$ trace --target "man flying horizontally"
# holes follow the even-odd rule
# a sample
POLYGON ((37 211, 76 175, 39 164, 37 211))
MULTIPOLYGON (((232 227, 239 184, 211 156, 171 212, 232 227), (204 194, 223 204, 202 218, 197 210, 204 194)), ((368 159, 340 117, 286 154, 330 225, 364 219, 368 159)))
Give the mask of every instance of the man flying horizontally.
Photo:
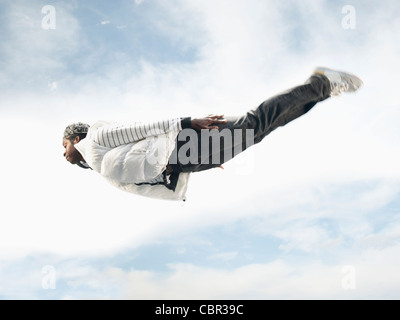
POLYGON ((175 200, 186 200, 186 194, 190 173, 218 167, 249 147, 260 142, 266 136, 274 130, 305 114, 314 107, 317 103, 345 92, 355 92, 363 85, 362 81, 354 75, 325 68, 317 68, 305 84, 298 86, 265 101, 258 107, 239 117, 208 116, 200 119, 180 118, 148 123, 137 123, 126 125, 100 121, 91 126, 83 123, 73 123, 64 130, 63 145, 65 149, 64 156, 66 160, 83 168, 95 170, 116 187, 129 192, 148 197, 175 200))

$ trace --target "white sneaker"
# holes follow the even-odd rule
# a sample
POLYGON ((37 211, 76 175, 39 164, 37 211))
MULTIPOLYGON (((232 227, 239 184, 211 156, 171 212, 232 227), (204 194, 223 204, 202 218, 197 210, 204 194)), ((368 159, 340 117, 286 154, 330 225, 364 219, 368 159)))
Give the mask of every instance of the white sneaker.
POLYGON ((354 92, 358 90, 363 84, 362 80, 355 76, 349 73, 334 70, 321 67, 317 67, 313 74, 318 74, 326 76, 330 82, 331 86, 331 96, 338 96, 342 93, 347 92, 354 92))

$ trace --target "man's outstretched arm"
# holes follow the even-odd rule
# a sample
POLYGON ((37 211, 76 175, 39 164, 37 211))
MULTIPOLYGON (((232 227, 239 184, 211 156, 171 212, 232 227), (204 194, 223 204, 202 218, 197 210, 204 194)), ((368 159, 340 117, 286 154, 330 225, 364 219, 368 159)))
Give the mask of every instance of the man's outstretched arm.
POLYGON ((99 128, 94 134, 94 141, 100 145, 110 148, 114 148, 126 144, 143 140, 149 137, 164 134, 174 130, 182 131, 182 125, 190 125, 190 118, 183 118, 181 119, 177 118, 175 119, 146 123, 136 123, 125 125, 104 126, 99 128))
POLYGON ((192 128, 199 131, 203 129, 214 129, 218 127, 212 124, 224 123, 227 121, 221 120, 223 116, 209 116, 201 119, 191 119, 190 117, 167 120, 148 123, 135 123, 130 125, 108 126, 100 127, 94 135, 94 141, 100 145, 110 148, 114 148, 126 144, 143 140, 149 137, 164 134, 174 130, 180 131, 184 129, 192 128))

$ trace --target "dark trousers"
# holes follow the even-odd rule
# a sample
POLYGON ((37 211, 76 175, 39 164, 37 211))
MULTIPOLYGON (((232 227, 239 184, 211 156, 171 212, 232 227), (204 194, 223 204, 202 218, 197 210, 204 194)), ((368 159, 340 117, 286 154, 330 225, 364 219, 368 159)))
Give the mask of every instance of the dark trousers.
POLYGON ((196 132, 197 139, 188 137, 184 130, 178 135, 176 151, 177 161, 170 162, 174 172, 197 172, 221 166, 225 162, 229 160, 252 145, 260 142, 270 133, 277 128, 285 125, 310 111, 317 103, 326 99, 330 96, 330 85, 329 81, 325 76, 319 75, 314 75, 309 78, 305 84, 301 85, 268 99, 255 109, 248 112, 244 115, 239 117, 226 117, 227 123, 223 124, 219 124, 219 131, 215 130, 209 131, 207 136, 196 132), (185 158, 178 155, 181 150, 181 155, 185 153, 185 158), (212 142, 213 137, 217 139, 217 143, 212 142), (188 164, 189 157, 191 160, 188 164))

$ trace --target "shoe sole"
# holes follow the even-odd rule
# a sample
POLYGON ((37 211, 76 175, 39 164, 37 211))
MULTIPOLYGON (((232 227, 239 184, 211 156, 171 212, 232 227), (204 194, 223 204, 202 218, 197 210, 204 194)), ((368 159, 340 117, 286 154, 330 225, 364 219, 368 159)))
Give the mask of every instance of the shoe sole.
POLYGON ((314 72, 314 74, 318 74, 326 76, 326 74, 324 73, 328 72, 332 73, 337 74, 341 77, 345 78, 346 77, 355 78, 359 83, 357 90, 362 86, 364 85, 363 81, 360 78, 353 74, 347 72, 339 71, 323 67, 317 67, 314 72))

